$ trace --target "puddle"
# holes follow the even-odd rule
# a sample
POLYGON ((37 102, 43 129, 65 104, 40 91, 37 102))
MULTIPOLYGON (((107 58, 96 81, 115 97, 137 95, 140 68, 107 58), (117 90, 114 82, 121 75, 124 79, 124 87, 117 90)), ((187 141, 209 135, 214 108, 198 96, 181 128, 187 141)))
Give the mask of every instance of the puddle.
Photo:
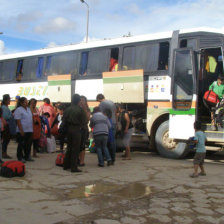
POLYGON ((85 185, 87 186, 80 187, 73 190, 67 195, 69 199, 78 198, 86 198, 90 196, 95 195, 102 193, 107 193, 116 189, 117 189, 118 185, 110 184, 96 183, 98 184, 85 185))
POLYGON ((114 191, 114 195, 121 197, 125 199, 129 199, 136 198, 144 196, 147 196, 151 194, 152 193, 151 188, 140 183, 134 183, 127 186, 127 187, 122 189, 115 192, 114 191))
POLYGON ((111 196, 120 197, 124 199, 129 199, 136 198, 149 195, 152 193, 151 188, 140 183, 136 183, 130 184, 125 187, 120 188, 122 187, 119 185, 112 184, 96 183, 98 184, 93 184, 80 187, 77 188, 68 193, 67 196, 70 199, 78 198, 79 199, 83 198, 87 198, 91 196, 96 195, 110 193, 111 196))

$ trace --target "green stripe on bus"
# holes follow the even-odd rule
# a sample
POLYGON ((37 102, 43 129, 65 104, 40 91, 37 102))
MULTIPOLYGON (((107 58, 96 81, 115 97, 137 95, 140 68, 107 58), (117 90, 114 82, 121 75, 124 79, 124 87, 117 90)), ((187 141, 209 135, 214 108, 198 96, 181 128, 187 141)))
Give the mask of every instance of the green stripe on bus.
POLYGON ((191 108, 190 110, 186 111, 181 111, 177 110, 169 109, 169 113, 172 115, 195 115, 196 113, 195 108, 191 108))
POLYGON ((52 86, 63 85, 71 85, 71 80, 57 80, 55 81, 48 81, 48 86, 52 86))
POLYGON ((108 78, 104 78, 103 81, 104 84, 119 83, 126 83, 139 82, 143 82, 143 77, 141 76, 136 76, 132 77, 118 77, 108 78))

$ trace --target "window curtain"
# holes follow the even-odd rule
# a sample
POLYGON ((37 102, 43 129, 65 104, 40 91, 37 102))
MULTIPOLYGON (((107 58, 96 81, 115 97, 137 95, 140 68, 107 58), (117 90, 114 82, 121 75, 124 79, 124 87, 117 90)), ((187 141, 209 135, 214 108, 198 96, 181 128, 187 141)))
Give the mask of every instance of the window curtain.
POLYGON ((45 58, 41 57, 39 58, 38 59, 38 63, 37 67, 36 76, 37 78, 41 78, 43 73, 43 69, 44 59, 45 58))

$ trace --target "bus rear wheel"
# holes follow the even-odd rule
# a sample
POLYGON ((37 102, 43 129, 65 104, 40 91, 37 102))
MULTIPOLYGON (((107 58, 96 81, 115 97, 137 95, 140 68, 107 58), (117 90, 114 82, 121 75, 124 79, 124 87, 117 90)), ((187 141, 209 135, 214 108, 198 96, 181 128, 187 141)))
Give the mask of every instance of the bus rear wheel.
POLYGON ((164 157, 178 159, 185 157, 189 151, 189 150, 186 143, 182 142, 177 142, 170 138, 169 137, 169 122, 168 120, 160 124, 156 132, 155 139, 156 147, 159 154, 164 157))

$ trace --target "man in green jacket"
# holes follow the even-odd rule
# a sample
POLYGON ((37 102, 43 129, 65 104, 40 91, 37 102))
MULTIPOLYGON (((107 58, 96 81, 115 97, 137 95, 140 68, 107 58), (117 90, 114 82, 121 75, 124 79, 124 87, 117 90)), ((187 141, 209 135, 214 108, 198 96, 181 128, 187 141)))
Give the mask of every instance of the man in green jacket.
POLYGON ((73 94, 72 99, 71 106, 67 108, 64 112, 62 120, 66 126, 67 144, 67 149, 64 161, 64 170, 71 169, 71 172, 81 172, 81 171, 78 167, 78 158, 80 149, 81 137, 81 132, 80 130, 82 126, 86 123, 86 114, 82 108, 78 105, 81 99, 79 94, 73 94))
MULTIPOLYGON (((217 81, 215 81, 209 86, 209 90, 211 90, 218 95, 219 99, 221 100, 224 96, 224 77, 223 75, 219 75, 217 81)), ((211 112, 211 128, 213 131, 217 130, 217 125, 216 127, 214 116, 214 112, 211 112)))

